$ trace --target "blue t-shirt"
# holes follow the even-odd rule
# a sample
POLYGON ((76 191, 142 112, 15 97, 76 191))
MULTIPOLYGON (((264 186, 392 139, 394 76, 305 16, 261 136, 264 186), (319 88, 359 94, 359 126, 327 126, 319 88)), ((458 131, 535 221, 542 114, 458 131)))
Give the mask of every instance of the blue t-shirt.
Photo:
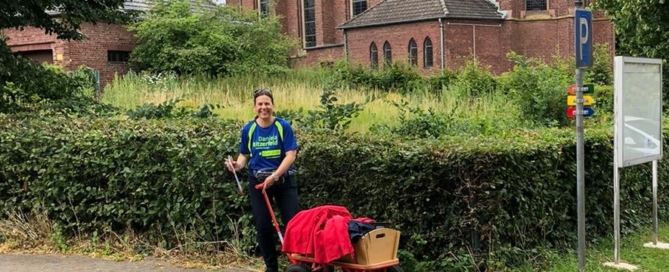
MULTIPOLYGON (((283 133, 283 141, 279 135, 279 129, 276 124, 272 123, 269 127, 264 128, 257 124, 255 120, 249 122, 242 128, 241 133, 240 154, 251 154, 249 165, 249 170, 251 174, 253 170, 270 169, 275 169, 279 167, 287 151, 297 150, 298 146, 291 126, 286 120, 279 118, 274 119, 279 122, 282 127, 283 133), (250 151, 249 148, 249 131, 254 123, 256 125, 251 140, 250 151)), ((290 169, 293 169, 292 164, 290 169)))

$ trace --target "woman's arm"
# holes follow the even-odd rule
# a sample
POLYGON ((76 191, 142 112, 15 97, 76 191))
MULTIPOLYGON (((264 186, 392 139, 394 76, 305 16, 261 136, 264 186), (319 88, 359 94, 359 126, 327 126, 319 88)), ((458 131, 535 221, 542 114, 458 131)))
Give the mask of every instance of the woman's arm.
POLYGON ((239 154, 235 162, 234 169, 235 167, 235 171, 239 171, 245 167, 249 159, 249 155, 247 154, 239 154))
POLYGON ((293 150, 286 152, 285 156, 280 165, 277 169, 273 174, 276 178, 278 178, 285 174, 288 170, 291 165, 292 165, 296 158, 296 150, 293 150))

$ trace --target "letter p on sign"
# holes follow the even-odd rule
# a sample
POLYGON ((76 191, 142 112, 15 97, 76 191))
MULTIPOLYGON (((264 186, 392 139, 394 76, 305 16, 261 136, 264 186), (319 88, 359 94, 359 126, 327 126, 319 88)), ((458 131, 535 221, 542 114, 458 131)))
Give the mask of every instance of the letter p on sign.
POLYGON ((576 9, 575 14, 574 26, 575 34, 574 40, 575 42, 575 59, 577 68, 591 68, 593 59, 592 54, 592 39, 593 41, 592 15, 591 11, 582 9, 576 9))

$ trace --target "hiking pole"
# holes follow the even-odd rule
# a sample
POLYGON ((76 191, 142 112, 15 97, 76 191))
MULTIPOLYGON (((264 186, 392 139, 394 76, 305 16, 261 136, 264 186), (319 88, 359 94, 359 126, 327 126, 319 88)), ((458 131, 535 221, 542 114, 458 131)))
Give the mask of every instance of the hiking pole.
POLYGON ((240 181, 239 180, 237 175, 236 174, 236 170, 235 172, 234 165, 232 163, 232 159, 229 155, 227 162, 229 164, 230 168, 232 168, 235 179, 239 190, 240 194, 243 194, 243 192, 240 181))

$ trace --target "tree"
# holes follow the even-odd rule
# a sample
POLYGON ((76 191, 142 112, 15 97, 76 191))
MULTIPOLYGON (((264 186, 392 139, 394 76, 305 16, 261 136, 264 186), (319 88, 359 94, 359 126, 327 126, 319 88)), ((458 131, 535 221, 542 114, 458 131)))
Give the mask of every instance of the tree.
MULTIPOLYGON (((637 57, 660 58, 664 60, 664 67, 669 59, 669 0, 597 0, 594 4, 594 8, 605 10, 608 16, 613 23, 616 31, 617 47, 617 54, 637 57)), ((665 68, 663 77, 664 79, 664 97, 669 99, 669 69, 665 68)))
POLYGON ((223 6, 207 8, 197 7, 187 0, 159 0, 145 18, 133 25, 130 29, 136 31, 138 43, 131 55, 130 61, 134 69, 155 72, 175 72, 181 75, 227 76, 237 74, 280 72, 288 69, 288 58, 294 42, 281 32, 281 25, 277 17, 272 15, 260 17, 257 12, 241 11, 235 7, 223 6))
MULTIPOLYGON (((125 0, 11 0, 0 5, 0 30, 9 29, 23 29, 27 27, 36 27, 44 30, 46 34, 54 34, 58 39, 73 40, 79 40, 85 38, 78 31, 82 23, 90 23, 94 24, 98 22, 117 23, 127 23, 136 15, 132 12, 127 12, 119 8, 125 0)), ((70 77, 58 69, 37 65, 26 59, 14 56, 6 43, 6 38, 0 35, 0 112, 12 112, 27 108, 27 104, 33 104, 44 102, 73 101, 81 92, 82 79, 70 77)))

